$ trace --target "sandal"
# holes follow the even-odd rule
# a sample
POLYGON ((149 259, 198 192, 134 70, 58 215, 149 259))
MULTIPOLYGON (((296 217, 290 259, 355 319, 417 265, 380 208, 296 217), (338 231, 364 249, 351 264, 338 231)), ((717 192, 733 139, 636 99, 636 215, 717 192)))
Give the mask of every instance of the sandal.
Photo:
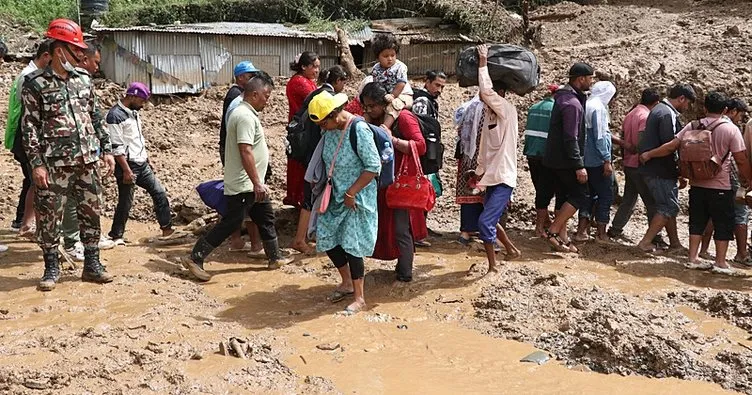
POLYGON ((571 252, 570 247, 571 243, 564 243, 558 234, 554 234, 547 230, 546 231, 546 239, 553 251, 560 252, 571 252))
POLYGON ((341 315, 347 316, 351 316, 356 314, 362 311, 367 306, 363 305, 357 305, 356 307, 352 307, 352 305, 348 305, 341 313, 341 315))
POLYGON ((182 231, 178 231, 176 230, 171 234, 167 236, 161 236, 157 238, 160 241, 169 241, 181 239, 189 236, 190 234, 186 232, 182 231))
POLYGON ((717 266, 713 266, 711 270, 711 272, 717 274, 721 274, 730 276, 734 276, 737 275, 736 271, 732 268, 728 267, 726 268, 722 268, 717 266))
POLYGON ((352 291, 347 291, 339 290, 335 289, 328 297, 327 295, 327 301, 332 302, 330 303, 335 303, 339 302, 343 300, 347 297, 352 295, 355 293, 352 291))
POLYGON ((457 242, 463 246, 467 247, 472 241, 472 238, 466 239, 461 236, 459 236, 457 240, 457 242))

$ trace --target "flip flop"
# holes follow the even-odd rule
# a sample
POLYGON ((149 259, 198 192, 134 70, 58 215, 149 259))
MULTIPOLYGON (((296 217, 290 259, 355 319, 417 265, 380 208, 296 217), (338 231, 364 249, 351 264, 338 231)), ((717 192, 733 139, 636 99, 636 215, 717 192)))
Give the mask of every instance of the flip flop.
POLYGON ((469 246, 472 241, 472 239, 466 239, 461 236, 459 236, 457 240, 458 243, 465 247, 469 246))
POLYGON ((356 314, 362 311, 365 307, 366 306, 361 306, 354 308, 349 307, 351 306, 347 306, 341 313, 342 315, 347 316, 351 316, 356 314))
POLYGON ((252 243, 248 242, 246 242, 243 247, 239 248, 233 248, 231 245, 228 250, 230 252, 248 252, 252 251, 252 243))
POLYGON ((337 303, 343 300, 347 297, 352 295, 355 293, 352 291, 347 291, 337 290, 335 289, 328 297, 327 295, 327 300, 331 302, 332 303, 337 303))
POLYGON ((711 272, 717 274, 721 274, 731 276, 736 276, 737 272, 732 268, 722 268, 717 266, 713 266, 711 270, 711 272))
POLYGON ((262 248, 261 250, 257 251, 249 251, 247 255, 249 258, 256 259, 265 259, 267 258, 265 252, 266 251, 262 248))
POLYGON ((418 240, 420 241, 415 241, 414 244, 417 247, 424 247, 426 248, 431 247, 431 243, 425 240, 418 240))
POLYGON ((171 234, 167 236, 161 236, 157 238, 160 241, 169 241, 176 240, 187 237, 191 234, 188 233, 183 231, 176 231, 171 234))

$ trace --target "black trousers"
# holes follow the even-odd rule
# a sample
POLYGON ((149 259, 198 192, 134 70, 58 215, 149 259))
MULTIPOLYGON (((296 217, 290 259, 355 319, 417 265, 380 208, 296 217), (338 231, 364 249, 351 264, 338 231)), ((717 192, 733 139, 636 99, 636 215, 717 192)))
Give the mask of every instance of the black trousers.
POLYGON ((254 194, 250 192, 227 196, 227 215, 223 217, 219 223, 205 236, 206 241, 215 248, 222 244, 229 236, 240 228, 247 212, 253 222, 257 225, 262 241, 270 241, 277 238, 275 226, 275 215, 271 204, 268 200, 263 202, 254 203, 254 194))
POLYGON ((171 227, 171 213, 166 191, 154 173, 148 162, 143 163, 127 162, 135 177, 135 184, 125 184, 123 181, 123 170, 118 163, 116 167, 115 174, 118 186, 118 203, 115 212, 111 229, 109 236, 113 239, 122 238, 124 234, 126 225, 133 202, 135 189, 136 185, 146 190, 152 198, 154 206, 154 210, 159 224, 162 229, 166 229, 171 227))
POLYGON ((364 261, 362 257, 356 257, 346 252, 341 246, 338 246, 326 252, 328 256, 335 266, 335 267, 340 268, 349 264, 351 275, 351 279, 354 280, 362 279, 364 276, 364 261))
POLYGON ((23 176, 22 189, 19 195, 15 218, 15 222, 21 223, 23 219, 25 208, 25 204, 26 196, 28 192, 32 185, 31 172, 28 163, 20 162, 21 167, 23 176))

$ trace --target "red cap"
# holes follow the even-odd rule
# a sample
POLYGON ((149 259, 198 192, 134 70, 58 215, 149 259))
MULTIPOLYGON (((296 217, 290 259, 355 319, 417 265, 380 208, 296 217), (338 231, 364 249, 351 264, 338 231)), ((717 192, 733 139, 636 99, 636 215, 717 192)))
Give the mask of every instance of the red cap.
POLYGON ((49 25, 45 37, 50 39, 68 43, 82 49, 87 49, 87 46, 84 42, 82 30, 78 24, 68 19, 55 19, 49 25))

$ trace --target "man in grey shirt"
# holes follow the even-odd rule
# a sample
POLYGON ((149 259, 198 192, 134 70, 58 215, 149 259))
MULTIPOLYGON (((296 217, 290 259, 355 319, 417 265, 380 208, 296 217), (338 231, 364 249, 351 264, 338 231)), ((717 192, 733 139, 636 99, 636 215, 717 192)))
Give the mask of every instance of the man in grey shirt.
MULTIPOLYGON (((665 227, 669 238, 669 250, 678 250, 683 248, 678 238, 676 218, 679 212, 678 190, 686 187, 687 179, 679 179, 678 157, 676 153, 663 157, 655 158, 640 164, 639 172, 643 177, 654 199, 656 213, 650 221, 649 228, 642 240, 638 243, 638 247, 645 252, 653 252, 658 247, 652 242, 656 235, 665 227)), ((647 119, 645 130, 642 134, 638 146, 640 154, 659 147, 664 144, 673 140, 682 127, 679 117, 680 113, 687 111, 696 99, 696 95, 692 87, 687 84, 678 84, 671 88, 667 99, 663 100, 652 109, 647 119)))

